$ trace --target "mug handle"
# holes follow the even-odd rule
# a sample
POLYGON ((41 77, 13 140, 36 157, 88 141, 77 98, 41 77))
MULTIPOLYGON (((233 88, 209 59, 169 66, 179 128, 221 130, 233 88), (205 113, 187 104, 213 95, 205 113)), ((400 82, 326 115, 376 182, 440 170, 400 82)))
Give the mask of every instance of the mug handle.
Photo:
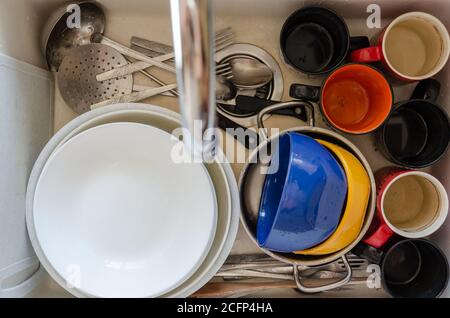
POLYGON ((321 88, 320 86, 316 86, 300 84, 292 84, 290 88, 290 97, 295 98, 293 99, 307 100, 313 102, 318 102, 320 99, 321 88))
POLYGON ((370 42, 368 37, 366 36, 356 36, 354 37, 350 37, 350 42, 349 51, 352 52, 356 50, 357 50, 370 47, 370 42))
POLYGON ((384 254, 384 252, 380 249, 360 242, 352 249, 352 253, 357 256, 367 260, 371 263, 374 264, 380 265, 384 254))
POLYGON ((434 102, 436 102, 440 94, 440 91, 441 85, 439 81, 430 78, 419 82, 416 87, 411 97, 411 99, 423 99, 428 100, 434 102))
POLYGON ((345 277, 336 282, 331 283, 327 285, 318 286, 314 287, 310 287, 303 285, 300 276, 299 270, 297 265, 294 265, 294 277, 297 287, 301 292, 309 294, 318 293, 338 288, 347 285, 351 281, 352 275, 352 270, 345 254, 342 258, 343 263, 345 267, 346 273, 345 277))
POLYGON ((361 49, 351 52, 350 56, 350 60, 351 62, 364 63, 369 63, 378 62, 382 60, 382 50, 381 46, 377 45, 378 46, 374 46, 361 49))
POLYGON ((363 240, 364 243, 374 248, 380 248, 384 246, 394 234, 394 233, 387 224, 382 221, 381 222, 374 232, 365 237, 363 240))

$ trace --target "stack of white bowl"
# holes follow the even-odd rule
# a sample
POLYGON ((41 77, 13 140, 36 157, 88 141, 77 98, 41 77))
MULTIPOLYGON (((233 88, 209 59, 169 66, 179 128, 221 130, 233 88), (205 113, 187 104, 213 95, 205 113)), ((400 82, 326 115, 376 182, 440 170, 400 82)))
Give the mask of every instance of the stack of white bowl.
MULTIPOLYGON (((156 241, 148 242, 151 251, 145 251, 145 256, 130 254, 128 261, 125 254, 118 255, 119 262, 115 262, 114 256, 122 250, 124 246, 117 246, 117 252, 114 244, 121 245, 127 244, 119 238, 123 236, 128 237, 135 229, 136 222, 131 222, 131 227, 124 227, 127 233, 114 233, 114 228, 109 229, 99 217, 97 208, 86 206, 81 203, 74 204, 84 189, 69 189, 70 184, 60 179, 68 173, 54 174, 52 182, 48 182, 55 162, 64 158, 61 154, 70 147, 66 145, 78 143, 100 128, 110 127, 114 123, 123 123, 118 125, 132 126, 145 132, 143 125, 170 134, 181 125, 181 119, 178 114, 159 107, 145 104, 120 104, 106 107, 81 115, 59 131, 47 145, 36 162, 29 181, 27 196, 27 226, 33 246, 42 264, 54 280, 76 297, 188 297, 209 281, 224 263, 233 245, 238 229, 240 208, 238 189, 234 175, 229 164, 225 162, 223 154, 219 154, 218 159, 211 164, 201 164, 210 183, 214 207, 211 211, 210 242, 202 241, 203 251, 197 259, 188 261, 183 255, 188 255, 191 248, 199 252, 202 248, 187 244, 175 247, 168 244, 172 253, 168 258, 158 246, 158 236, 153 236, 156 241), (101 239, 113 238, 113 242, 94 242, 97 236, 83 237, 83 233, 95 232, 96 226, 108 235, 98 235, 101 239), (110 258, 95 253, 106 244, 110 258), (147 275, 143 276, 142 268, 146 268, 147 275), (66 196, 71 198, 68 203, 63 200, 66 196), (93 227, 85 231, 81 227, 86 226, 93 227), (153 264, 158 264, 158 268, 152 271, 153 264), (166 263, 167 267, 165 271, 160 267, 166 263), (82 205, 83 211, 75 210, 82 205), (83 218, 79 223, 77 218, 83 218)), ((123 208, 123 215, 118 215, 115 210, 114 220, 126 220, 128 211, 123 208)), ((180 193, 163 193, 167 200, 177 200, 180 193)), ((200 231, 199 224, 190 223, 183 226, 200 231)), ((104 197, 96 198, 100 205, 110 194, 104 192, 104 197)), ((154 209, 153 213, 164 214, 164 209, 154 209)), ((166 220, 166 226, 177 220, 166 220)), ((174 242, 180 242, 180 237, 174 237, 174 242)), ((155 148, 148 151, 157 153, 159 149, 155 148)), ((145 246, 146 242, 140 242, 139 247, 145 246)), ((71 164, 67 163, 67 170, 71 170, 71 164)), ((80 154, 83 159, 90 154, 80 154)), ((114 167, 113 157, 110 164, 114 167)), ((76 153, 71 155, 77 157, 76 153)))

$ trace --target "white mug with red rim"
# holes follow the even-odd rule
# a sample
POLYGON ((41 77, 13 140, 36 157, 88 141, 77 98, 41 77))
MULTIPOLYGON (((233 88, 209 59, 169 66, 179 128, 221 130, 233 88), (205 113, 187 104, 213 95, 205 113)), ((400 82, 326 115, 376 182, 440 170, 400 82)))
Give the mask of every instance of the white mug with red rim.
POLYGON ((350 57, 351 61, 360 63, 381 62, 388 71, 397 78, 406 81, 419 81, 433 76, 443 69, 449 59, 450 53, 450 37, 446 28, 442 22, 432 15, 422 12, 410 12, 399 16, 395 19, 387 26, 379 37, 377 45, 372 47, 360 49, 351 53, 350 57))

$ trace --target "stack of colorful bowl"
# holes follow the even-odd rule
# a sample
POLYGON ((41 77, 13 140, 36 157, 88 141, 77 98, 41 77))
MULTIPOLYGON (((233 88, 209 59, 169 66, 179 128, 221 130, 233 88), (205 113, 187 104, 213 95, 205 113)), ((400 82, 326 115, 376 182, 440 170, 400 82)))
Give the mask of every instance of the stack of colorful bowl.
POLYGON ((271 251, 285 253, 293 253, 303 255, 325 255, 337 252, 345 248, 357 239, 361 231, 367 210, 371 189, 369 176, 361 162, 349 151, 331 142, 313 138, 296 132, 291 132, 282 135, 272 156, 272 168, 277 167, 265 178, 257 225, 257 240, 260 246, 271 251))

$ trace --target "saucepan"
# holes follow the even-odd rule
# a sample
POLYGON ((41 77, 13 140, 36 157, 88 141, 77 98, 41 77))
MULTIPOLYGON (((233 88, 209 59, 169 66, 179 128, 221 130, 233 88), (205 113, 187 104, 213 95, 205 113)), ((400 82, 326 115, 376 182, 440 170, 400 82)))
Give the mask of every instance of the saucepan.
POLYGON ((303 100, 277 104, 262 110, 258 116, 258 127, 260 131, 262 141, 259 145, 250 155, 247 163, 244 167, 240 177, 239 184, 241 204, 241 220, 244 227, 253 242, 266 254, 278 260, 293 266, 296 283, 299 290, 306 293, 316 293, 340 287, 348 283, 352 276, 352 271, 346 256, 361 240, 369 228, 374 215, 376 202, 376 194, 375 179, 369 164, 362 153, 347 139, 330 130, 314 127, 314 107, 310 102, 303 100), (367 205, 358 236, 343 248, 328 254, 314 255, 306 255, 294 253, 278 252, 262 247, 257 236, 258 220, 260 216, 260 207, 267 170, 270 169, 270 152, 279 146, 280 137, 295 133, 338 146, 356 158, 360 162, 368 176, 370 187, 368 195, 367 205), (303 107, 308 110, 308 120, 309 126, 295 127, 274 135, 269 138, 264 128, 263 121, 264 116, 281 109, 293 108, 294 107, 303 107), (299 267, 319 267, 341 260, 345 266, 347 274, 340 280, 320 286, 307 286, 300 280, 299 267))

